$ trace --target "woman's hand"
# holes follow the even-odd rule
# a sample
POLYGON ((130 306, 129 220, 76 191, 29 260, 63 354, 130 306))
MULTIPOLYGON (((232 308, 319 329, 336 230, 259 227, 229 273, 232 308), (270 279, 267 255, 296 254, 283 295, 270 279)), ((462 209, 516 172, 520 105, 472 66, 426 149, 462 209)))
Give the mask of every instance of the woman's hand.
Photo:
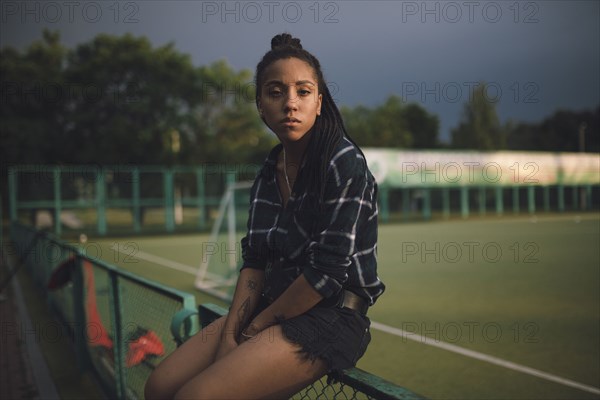
POLYGON ((240 334, 239 338, 239 342, 240 344, 246 341, 251 339, 259 334, 262 330, 257 323, 256 323, 254 319, 240 334))

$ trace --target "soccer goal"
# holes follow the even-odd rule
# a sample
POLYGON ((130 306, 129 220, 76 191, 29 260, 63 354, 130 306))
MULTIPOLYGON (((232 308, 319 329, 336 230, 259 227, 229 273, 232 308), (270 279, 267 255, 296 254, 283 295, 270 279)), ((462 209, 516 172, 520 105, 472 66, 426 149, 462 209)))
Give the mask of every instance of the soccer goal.
POLYGON ((215 221, 212 228, 209 240, 202 244, 202 255, 195 281, 195 287, 201 291, 208 293, 226 301, 231 301, 241 263, 241 246, 240 241, 245 232, 245 223, 248 211, 250 192, 253 182, 249 181, 230 182, 221 199, 215 221))

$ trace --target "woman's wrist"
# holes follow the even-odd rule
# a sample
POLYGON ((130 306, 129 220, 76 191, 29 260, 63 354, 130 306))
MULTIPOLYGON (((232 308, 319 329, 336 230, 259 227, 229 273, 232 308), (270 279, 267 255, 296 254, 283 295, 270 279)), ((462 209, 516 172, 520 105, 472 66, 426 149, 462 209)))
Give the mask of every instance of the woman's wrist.
POLYGON ((262 330, 258 324, 254 321, 252 321, 248 326, 241 331, 240 335, 245 339, 249 339, 257 335, 262 330))
POLYGON ((222 330, 221 335, 222 340, 232 340, 237 342, 241 331, 242 331, 242 327, 239 321, 226 321, 225 325, 222 330))

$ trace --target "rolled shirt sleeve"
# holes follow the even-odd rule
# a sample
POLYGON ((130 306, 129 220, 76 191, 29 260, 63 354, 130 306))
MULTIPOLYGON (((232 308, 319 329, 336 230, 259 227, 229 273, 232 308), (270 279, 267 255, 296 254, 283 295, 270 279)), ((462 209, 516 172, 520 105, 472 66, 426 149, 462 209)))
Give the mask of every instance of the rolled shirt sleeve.
POLYGON ((242 257, 243 261, 241 269, 248 268, 264 270, 266 265, 266 261, 264 257, 261 257, 261 252, 256 249, 250 245, 250 241, 248 236, 241 239, 242 257))
POLYGON ((327 186, 325 192, 323 210, 320 215, 315 232, 307 248, 308 262, 303 271, 304 276, 311 285, 325 298, 336 295, 348 278, 348 268, 352 263, 352 257, 357 251, 356 244, 360 229, 371 215, 376 214, 376 206, 372 203, 374 192, 373 188, 374 182, 368 171, 364 158, 352 147, 346 147, 332 158, 327 176, 327 186))

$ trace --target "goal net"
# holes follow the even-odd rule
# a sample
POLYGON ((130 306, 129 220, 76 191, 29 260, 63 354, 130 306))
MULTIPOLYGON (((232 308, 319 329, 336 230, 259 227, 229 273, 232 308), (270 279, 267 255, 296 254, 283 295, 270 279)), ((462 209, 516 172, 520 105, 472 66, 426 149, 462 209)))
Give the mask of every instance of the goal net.
POLYGON ((253 181, 240 181, 229 184, 221 199, 215 221, 208 241, 202 244, 202 255, 195 281, 195 288, 227 301, 232 299, 241 262, 241 246, 240 241, 245 233, 247 216, 249 205, 250 191, 253 181))

